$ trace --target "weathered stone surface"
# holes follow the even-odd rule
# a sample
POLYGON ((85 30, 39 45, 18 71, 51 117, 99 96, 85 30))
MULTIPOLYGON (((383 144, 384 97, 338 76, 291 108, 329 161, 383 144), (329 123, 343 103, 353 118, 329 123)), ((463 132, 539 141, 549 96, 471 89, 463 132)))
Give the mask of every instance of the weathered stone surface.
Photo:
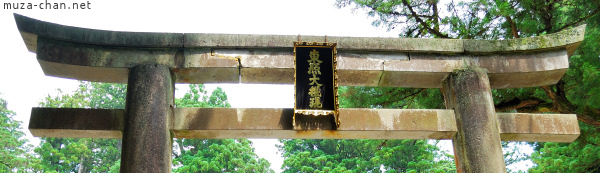
POLYGON ((79 138, 121 138, 122 134, 125 112, 124 110, 112 109, 92 109, 94 110, 75 108, 32 108, 29 126, 29 130, 33 136, 40 137, 56 137, 79 138))
POLYGON ((305 115, 297 114, 294 119, 294 130, 308 131, 325 130, 337 130, 335 117, 332 115, 320 115, 322 116, 305 115))
POLYGON ((517 53, 507 54, 489 55, 485 56, 473 55, 468 66, 486 69, 488 73, 491 87, 495 89, 504 88, 517 88, 541 86, 549 85, 557 83, 562 77, 568 68, 569 66, 567 51, 564 49, 558 49, 541 52, 517 53))
POLYGON ((297 36, 283 35, 258 35, 236 34, 215 34, 193 33, 188 33, 184 35, 184 47, 198 47, 202 48, 206 47, 221 48, 293 48, 293 42, 297 40, 297 36))
POLYGON ((312 139, 332 138, 337 139, 449 139, 454 135, 456 128, 452 120, 454 119, 452 112, 448 110, 414 110, 392 109, 340 109, 340 125, 336 131, 322 130, 296 131, 292 125, 293 109, 279 109, 207 108, 177 108, 175 112, 174 126, 172 130, 176 138, 289 138, 312 139))
POLYGON ((154 64, 146 64, 133 67, 130 71, 127 89, 127 94, 125 124, 123 134, 121 172, 171 172, 171 163, 172 137, 170 132, 171 120, 173 115, 174 99, 174 82, 172 78, 170 70, 165 66, 154 64))
MULTIPOLYGON (((357 51, 361 50, 372 51, 411 52, 430 52, 453 53, 458 53, 463 52, 462 40, 454 39, 434 39, 404 38, 386 38, 364 37, 327 37, 327 42, 337 42, 337 49, 347 51, 357 51)), ((298 36, 282 35, 256 35, 234 34, 211 34, 191 33, 184 35, 185 39, 184 47, 204 47, 227 48, 293 48, 293 42, 298 40, 298 36)), ((312 42, 325 42, 325 36, 301 36, 301 41, 312 42)))
POLYGON ((433 53, 409 53, 408 55, 409 59, 405 60, 390 60, 385 62, 384 67, 385 71, 403 71, 426 72, 451 72, 455 69, 464 67, 465 61, 469 61, 470 59, 468 56, 462 55, 432 54, 433 53))
MULTIPOLYGON (((550 50, 541 52, 529 52, 505 54, 484 55, 472 55, 471 59, 466 60, 469 67, 474 67, 486 69, 490 73, 507 73, 528 72, 547 71, 565 69, 569 66, 567 53, 565 49, 558 49, 554 50, 550 50)), ((458 70, 459 67, 453 68, 458 70)), ((462 68, 465 68, 464 64, 462 68)))
MULTIPOLYGON (((209 47, 220 48, 289 48, 293 47, 292 41, 298 41, 298 36, 270 35, 246 35, 224 34, 208 34, 192 33, 188 34, 178 33, 153 33, 106 31, 59 25, 30 18, 14 13, 15 20, 19 29, 23 33, 29 33, 30 35, 25 34, 26 41, 35 41, 36 37, 42 37, 71 42, 95 45, 104 45, 134 47, 194 47, 205 48, 209 47)), ((551 34, 536 37, 505 40, 469 40, 447 39, 424 39, 402 38, 375 38, 353 37, 327 37, 328 42, 337 42, 340 50, 398 51, 403 52, 425 52, 448 53, 490 53, 524 51, 552 49, 562 47, 572 48, 582 41, 585 31, 585 25, 551 34)), ((325 42, 325 36, 301 36, 300 41, 317 42, 325 42)), ((35 42, 31 42, 29 51, 35 51, 35 42)))
POLYGON ((555 84, 559 81, 567 70, 568 69, 560 69, 556 70, 531 72, 506 73, 489 73, 488 76, 490 81, 490 85, 493 89, 512 88, 521 88, 528 87, 545 86, 555 84))
POLYGON ((176 83, 239 83, 239 74, 240 76, 239 67, 239 59, 235 57, 214 55, 209 49, 188 49, 183 52, 183 57, 176 57, 176 66, 178 67, 172 70, 177 77, 176 83))
POLYGON ((25 43, 28 50, 28 51, 33 52, 35 52, 37 48, 37 35, 35 34, 23 31, 20 30, 20 33, 25 43))
POLYGON ((200 84, 209 83, 239 83, 239 68, 219 67, 211 67, 209 68, 176 68, 172 70, 177 78, 176 83, 200 84))
MULTIPOLYGON (((397 136, 398 139, 447 139, 451 138, 456 130, 456 126, 454 122, 454 116, 451 110, 435 110, 413 109, 340 109, 340 126, 337 130, 351 129, 355 131, 373 131, 379 130, 388 131, 406 129, 409 131, 419 132, 405 137, 397 136)), ((394 134, 385 134, 389 136, 394 134)), ((407 135, 405 134, 396 134, 399 135, 407 135)), ((360 136, 363 137, 367 138, 367 136, 360 136)))
POLYGON ((398 58, 398 60, 408 60, 408 56, 404 53, 394 55, 396 56, 390 55, 389 57, 382 54, 372 53, 373 54, 367 53, 337 53, 337 70, 346 70, 369 71, 383 71, 384 69, 383 64, 385 60, 390 60, 386 58, 398 58))
POLYGON ((338 84, 345 86, 378 86, 379 82, 383 73, 384 67, 383 69, 384 58, 390 58, 388 59, 397 58, 403 58, 402 55, 407 58, 406 54, 395 55, 386 56, 380 55, 380 56, 364 53, 337 53, 337 66, 338 84))
MULTIPOLYGON (((293 109, 261 108, 178 108, 174 110, 174 125, 172 129, 175 131, 180 130, 234 130, 238 129, 253 130, 289 130, 293 129, 292 123, 293 109)), ((175 137, 179 137, 179 133, 175 132, 175 137)))
POLYGON ((294 73, 293 69, 273 68, 241 68, 241 79, 242 83, 253 84, 294 84, 294 73))
MULTIPOLYGON (((54 39, 93 45, 109 45, 133 47, 201 47, 238 48, 288 48, 293 47, 292 41, 298 41, 298 36, 266 35, 246 35, 224 34, 205 34, 161 33, 124 32, 112 31, 107 31, 72 27, 45 22, 15 14, 15 20, 20 31, 33 34, 34 37, 45 37, 54 39)), ((453 39, 417 39, 395 38, 370 38, 348 37, 328 37, 328 42, 338 42, 338 48, 348 50, 361 50, 366 49, 380 51, 389 51, 396 50, 446 52, 463 52, 462 41, 453 39)), ((325 36, 301 36, 301 41, 318 42, 325 42, 325 36)), ((30 51, 35 51, 35 49, 30 49, 30 51)))
POLYGON ((517 138, 519 141, 540 142, 573 142, 580 134, 579 127, 577 118, 575 114, 535 114, 513 113, 497 113, 499 126, 500 127, 501 137, 503 141, 513 141, 517 138))
POLYGON ((240 108, 236 109, 232 108, 179 108, 174 110, 174 124, 172 131, 175 138, 202 138, 206 139, 225 138, 265 138, 269 137, 278 138, 284 138, 294 133, 292 123, 293 109, 246 109, 240 108))
POLYGON ((236 56, 240 57, 241 68, 240 70, 242 83, 271 84, 293 84, 294 80, 294 60, 293 49, 287 48, 285 49, 251 49, 247 51, 233 50, 217 50, 216 53, 232 56, 236 56))
POLYGON ((210 67, 226 67, 233 68, 237 69, 239 67, 240 61, 238 56, 228 56, 214 53, 207 49, 185 49, 183 59, 184 64, 177 65, 177 67, 186 68, 210 67))
POLYGON ((294 58, 293 49, 250 49, 246 51, 234 50, 217 50, 214 52, 227 56, 235 56, 240 58, 240 63, 243 68, 283 68, 285 69, 294 68, 294 58))
POLYGON ((410 71, 406 72, 392 71, 384 71, 380 81, 379 86, 386 87, 395 87, 418 88, 441 88, 442 82, 449 74, 448 72, 414 72, 410 71))
POLYGON ((484 69, 476 69, 463 69, 452 73, 444 83, 443 89, 447 108, 454 110, 457 128, 457 135, 452 139, 453 143, 457 168, 457 172, 506 172, 497 119, 494 109, 488 77, 484 69))
POLYGON ((30 52, 35 52, 37 42, 33 42, 39 37, 42 37, 57 40, 92 45, 108 45, 113 46, 136 47, 153 48, 182 47, 183 33, 155 33, 133 32, 111 31, 99 30, 82 28, 62 25, 46 22, 16 14, 14 14, 15 21, 22 35, 28 41, 32 41, 26 43, 30 52), (23 33, 29 33, 24 36, 23 33))
MULTIPOLYGON (((24 41, 30 51, 37 52, 40 64, 47 75, 101 82, 118 82, 123 83, 127 81, 126 70, 136 65, 148 63, 162 64, 174 70, 178 83, 250 83, 293 84, 293 42, 298 40, 298 36, 262 35, 145 33, 102 31, 59 25, 40 21, 15 14, 15 18, 24 41), (103 77, 96 74, 112 74, 103 77)), ((339 68, 338 73, 340 85, 430 88, 440 88, 442 80, 453 70, 467 66, 487 69, 492 88, 532 87, 552 84, 559 80, 568 67, 568 54, 582 41, 585 25, 553 34, 530 38, 491 41, 485 40, 427 39, 393 38, 327 37, 328 42, 337 42, 339 68)), ((301 36, 301 41, 325 41, 325 36, 301 36)))
POLYGON ((585 32, 586 25, 582 25, 574 28, 561 31, 556 33, 544 35, 536 37, 502 40, 464 40, 464 51, 467 53, 487 54, 494 53, 499 53, 514 52, 525 51, 542 50, 555 49, 567 47, 570 53, 583 40, 585 32))
POLYGON ((490 84, 493 89, 504 88, 516 88, 541 86, 555 84, 562 76, 568 68, 568 57, 566 49, 558 49, 540 52, 518 53, 490 55, 453 55, 435 54, 409 53, 410 60, 406 61, 395 60, 393 61, 385 61, 384 66, 384 73, 378 86, 393 86, 423 88, 440 88, 443 80, 454 70, 468 67, 481 68, 486 70, 490 79, 490 84))
POLYGON ((388 60, 384 62, 384 71, 380 81, 379 86, 392 87, 426 88, 441 88, 441 83, 448 75, 452 70, 460 64, 462 57, 457 55, 431 54, 409 53, 406 60, 388 60))
POLYGON ((381 78, 383 74, 383 71, 367 70, 362 71, 348 70, 337 70, 338 80, 338 85, 343 86, 378 86, 381 78))
MULTIPOLYGON (((305 138, 324 138, 335 134, 329 131, 312 131, 299 134, 293 130, 292 121, 293 109, 229 108, 175 108, 172 131, 175 137, 198 138, 305 138)), ((412 110, 390 109, 340 109, 342 126, 339 128, 347 131, 336 133, 338 138, 347 137, 360 138, 377 137, 381 138, 404 139, 410 138, 415 139, 451 139, 456 130, 453 110, 412 110), (388 136, 394 132, 395 136, 388 136)), ((83 109, 42 108, 33 108, 29 129, 34 136, 43 137, 110 138, 121 138, 122 121, 126 110, 83 109)), ((530 141, 535 140, 549 142, 571 142, 579 136, 577 120, 575 115, 551 114, 521 114, 497 113, 501 139, 505 141, 530 141)))
MULTIPOLYGON (((584 38, 585 26, 537 37, 508 40, 466 40, 444 39, 380 38, 255 35, 158 33, 104 31, 59 25, 40 21, 15 14, 17 25, 29 51, 37 53, 38 61, 47 75, 102 82, 129 82, 126 120, 118 110, 110 111, 75 109, 66 110, 68 116, 59 116, 63 109, 40 109, 32 113, 31 131, 34 135, 66 137, 121 137, 115 129, 123 129, 123 155, 122 172, 171 172, 171 133, 178 137, 211 138, 277 138, 390 139, 447 139, 453 137, 459 172, 505 172, 499 140, 551 141, 566 142, 574 140, 579 133, 575 115, 500 114, 496 118, 489 89, 542 86, 557 83, 568 67, 568 57, 584 38), (291 109, 181 109, 173 115, 173 83, 263 83, 286 84, 293 83, 293 58, 290 54, 293 41, 337 42, 339 84, 343 85, 430 88, 444 88, 448 108, 454 109, 456 116, 447 110, 390 110, 340 109, 340 127, 336 130, 292 130, 291 109), (43 114, 53 115, 48 117, 37 116, 43 114)), ((302 117, 295 122, 306 122, 300 119, 316 117, 302 117)), ((316 129, 328 129, 325 125, 316 129)))
POLYGON ((39 63, 43 71, 46 76, 53 76, 66 78, 73 79, 98 82, 117 83, 127 83, 128 68, 114 68, 94 67, 74 65, 60 63, 50 62, 38 59, 38 63, 39 63))
POLYGON ((38 38, 37 47, 37 58, 46 75, 91 81, 115 83, 125 83, 127 80, 127 74, 128 68, 145 63, 151 63, 164 65, 168 67, 174 67, 174 58, 177 53, 177 49, 126 49, 102 46, 95 46, 47 39, 45 38, 38 38))
POLYGON ((38 59, 53 62, 73 65, 112 68, 128 68, 147 63, 159 64, 169 67, 175 67, 175 56, 179 50, 176 49, 160 49, 156 48, 150 49, 125 49, 113 47, 99 46, 94 46, 82 44, 77 44, 70 42, 66 42, 42 38, 38 38, 38 45, 36 53, 38 59))

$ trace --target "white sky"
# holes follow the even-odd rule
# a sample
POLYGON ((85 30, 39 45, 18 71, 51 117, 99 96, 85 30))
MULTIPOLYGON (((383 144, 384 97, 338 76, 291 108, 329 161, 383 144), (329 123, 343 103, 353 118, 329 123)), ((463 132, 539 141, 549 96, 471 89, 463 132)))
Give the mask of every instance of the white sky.
MULTIPOLYGON (((96 0, 47 0, 52 3, 56 2, 69 4, 76 2, 90 3, 90 9, 82 10, 14 10, 0 9, 0 61, 0 97, 8 101, 8 108, 16 112, 18 120, 24 122, 23 128, 27 126, 31 109, 47 95, 57 95, 57 87, 68 93, 76 89, 77 81, 73 80, 44 76, 34 54, 28 52, 14 22, 13 13, 17 13, 40 20, 66 25, 96 29, 122 31, 151 32, 253 34, 341 36, 378 37, 398 37, 398 32, 386 32, 386 29, 373 27, 370 23, 375 19, 367 17, 364 11, 353 12, 351 8, 338 9, 334 5, 335 0, 306 0, 300 1, 272 0, 238 1, 230 0, 208 1, 203 0, 187 1, 178 0, 170 1, 156 1, 150 0, 136 1, 96 0)), ((293 108, 293 85, 249 85, 231 84, 229 85, 220 85, 226 92, 232 107, 258 108, 293 108), (260 93, 270 93, 266 97, 260 93)), ((269 160, 272 164, 271 168, 277 172, 281 171, 282 158, 274 146, 278 142, 274 139, 254 140, 256 153, 269 160)), ((17 2, 41 3, 45 0, 0 0, 1 4, 17 2)), ((30 133, 26 131, 32 143, 39 144, 39 139, 31 138, 30 133)), ((210 90, 217 87, 214 83, 206 86, 210 90)), ((185 84, 180 90, 188 88, 185 84)))

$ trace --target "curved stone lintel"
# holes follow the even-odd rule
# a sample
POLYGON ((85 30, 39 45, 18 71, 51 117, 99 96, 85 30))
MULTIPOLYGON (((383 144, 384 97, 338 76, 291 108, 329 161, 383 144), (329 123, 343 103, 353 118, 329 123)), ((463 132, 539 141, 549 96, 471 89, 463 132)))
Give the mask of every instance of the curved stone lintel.
POLYGON ((532 51, 534 50, 539 51, 558 48, 566 48, 570 56, 575 49, 581 42, 584 38, 586 25, 582 25, 569 29, 560 31, 555 33, 534 37, 503 40, 464 40, 464 50, 466 53, 485 54, 496 53, 513 52, 532 51))
POLYGON ((69 26, 62 25, 46 22, 20 15, 15 13, 14 15, 17 26, 28 47, 29 51, 34 52, 36 51, 35 47, 37 38, 40 37, 82 44, 111 46, 126 47, 182 47, 183 33, 155 33, 133 32, 111 31, 91 29, 69 26))
MULTIPOLYGON (((298 36, 179 33, 153 33, 106 31, 67 26, 45 22, 15 14, 16 23, 29 50, 37 53, 38 60, 46 75, 92 81, 125 83, 128 69, 136 65, 148 63, 161 64, 171 68, 177 76, 177 83, 246 83, 293 84, 293 42, 298 40, 298 36)), ((474 40, 393 38, 328 37, 329 41, 338 43, 338 73, 340 85, 365 86, 386 86, 428 88, 439 88, 443 79, 451 72, 456 69, 471 67, 486 69, 489 74, 491 88, 504 88, 531 87, 552 84, 560 79, 568 67, 568 55, 583 39, 585 24, 578 27, 552 34, 536 37, 507 40, 474 40)), ((301 36, 302 41, 325 41, 323 36, 301 36)))
MULTIPOLYGON (((294 35, 260 35, 238 34, 215 34, 193 33, 162 33, 109 31, 83 28, 61 25, 42 21, 17 14, 13 14, 17 25, 30 51, 35 52, 36 38, 41 37, 83 44, 125 47, 162 48, 196 48, 200 47, 207 48, 293 48, 292 41, 298 41, 298 37, 294 35)), ((568 47, 570 51, 583 40, 586 24, 577 27, 551 34, 535 37, 504 40, 481 40, 459 39, 434 39, 412 38, 386 38, 364 37, 328 37, 328 41, 337 43, 339 51, 380 51, 403 52, 460 53, 500 53, 520 51, 530 51, 563 48, 568 47)), ((325 42, 324 36, 302 36, 301 41, 318 42, 325 42)))

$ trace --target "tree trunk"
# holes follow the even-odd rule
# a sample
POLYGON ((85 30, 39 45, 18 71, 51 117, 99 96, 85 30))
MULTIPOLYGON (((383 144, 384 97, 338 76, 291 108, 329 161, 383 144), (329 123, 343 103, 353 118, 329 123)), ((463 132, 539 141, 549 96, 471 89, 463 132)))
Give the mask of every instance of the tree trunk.
POLYGON ((510 25, 511 27, 511 31, 514 39, 515 38, 520 38, 519 33, 518 35, 518 31, 516 25, 516 24, 512 19, 510 16, 505 16, 505 18, 510 25))
POLYGON ((85 158, 86 157, 81 157, 80 160, 79 166, 78 173, 82 173, 87 172, 84 164, 85 158))
POLYGON ((180 150, 180 156, 184 154, 182 153, 186 151, 184 151, 183 143, 183 139, 176 139, 176 140, 178 144, 178 146, 180 150))

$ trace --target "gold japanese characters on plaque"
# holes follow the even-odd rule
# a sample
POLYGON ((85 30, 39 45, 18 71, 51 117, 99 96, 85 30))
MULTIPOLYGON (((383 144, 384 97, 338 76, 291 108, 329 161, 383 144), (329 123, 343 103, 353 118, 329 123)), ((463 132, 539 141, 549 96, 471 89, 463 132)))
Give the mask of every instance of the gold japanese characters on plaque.
POLYGON ((298 116, 332 116, 335 120, 336 126, 339 126, 338 111, 339 106, 338 101, 337 88, 338 90, 336 68, 337 64, 336 59, 336 43, 320 42, 294 42, 295 68, 295 98, 294 119, 298 116))

